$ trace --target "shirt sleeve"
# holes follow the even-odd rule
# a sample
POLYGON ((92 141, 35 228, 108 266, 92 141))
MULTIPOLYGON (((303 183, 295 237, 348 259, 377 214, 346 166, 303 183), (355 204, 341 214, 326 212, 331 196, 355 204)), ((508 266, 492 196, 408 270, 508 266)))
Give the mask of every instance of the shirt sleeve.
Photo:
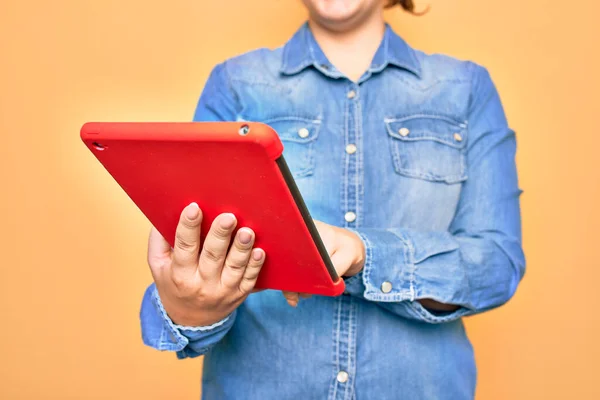
MULTIPOLYGON (((142 303, 140 314, 140 319, 143 341, 146 345, 162 351, 175 351, 179 358, 194 357, 204 354, 227 334, 235 321, 236 311, 221 321, 209 326, 195 327, 187 327, 174 324, 165 311, 154 283, 146 290, 142 303)), ((234 121, 236 117, 238 102, 226 70, 226 62, 217 65, 211 72, 200 97, 193 117, 193 121, 234 121)))
POLYGON ((209 76, 196 107, 193 119, 195 122, 206 121, 204 122, 215 121, 236 121, 237 116, 240 106, 239 98, 236 93, 233 87, 228 72, 226 61, 214 67, 209 76))
POLYGON ((167 314, 163 306, 154 283, 147 288, 143 300, 140 315, 143 343, 160 351, 175 351, 179 358, 196 357, 205 353, 220 340, 224 337, 231 327, 235 319, 236 310, 224 319, 210 326, 194 327, 188 327, 174 324, 167 314))
POLYGON ((513 295, 525 272, 525 259, 522 247, 520 197, 515 159, 516 147, 515 134, 508 126, 498 93, 487 70, 470 63, 473 70, 471 101, 468 124, 469 130, 467 154, 468 179, 464 183, 454 219, 448 231, 419 231, 395 227, 391 229, 354 229, 365 245, 366 259, 363 270, 357 275, 346 280, 347 292, 374 302, 400 316, 430 323, 440 323, 488 310, 506 303, 513 295), (457 305, 460 309, 447 313, 430 312, 419 303, 418 299, 432 299, 441 303, 457 305))

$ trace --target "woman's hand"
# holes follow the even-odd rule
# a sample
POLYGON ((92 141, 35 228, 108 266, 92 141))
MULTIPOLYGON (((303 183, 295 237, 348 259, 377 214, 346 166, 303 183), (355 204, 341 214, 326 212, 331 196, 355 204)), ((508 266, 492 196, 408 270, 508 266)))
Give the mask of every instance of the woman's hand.
MULTIPOLYGON (((344 276, 349 277, 358 274, 362 269, 364 265, 365 255, 365 248, 361 239, 354 233, 346 229, 337 227, 315 220, 314 222, 337 273, 340 277, 344 276)), ((306 298, 311 295, 291 292, 283 292, 286 299, 291 306, 296 306, 300 297, 306 298)))
POLYGON ((265 259, 264 250, 253 247, 255 237, 253 231, 246 227, 239 229, 235 237, 231 238, 237 222, 233 214, 221 214, 213 222, 204 243, 200 244, 200 230, 202 219, 202 213, 197 204, 192 203, 183 210, 176 231, 175 247, 171 249, 168 243, 154 227, 151 231, 148 248, 148 261, 160 298, 167 313, 174 323, 187 326, 204 326, 213 324, 223 319, 237 308, 252 291, 265 259), (233 239, 233 244, 228 251, 229 245, 233 239))

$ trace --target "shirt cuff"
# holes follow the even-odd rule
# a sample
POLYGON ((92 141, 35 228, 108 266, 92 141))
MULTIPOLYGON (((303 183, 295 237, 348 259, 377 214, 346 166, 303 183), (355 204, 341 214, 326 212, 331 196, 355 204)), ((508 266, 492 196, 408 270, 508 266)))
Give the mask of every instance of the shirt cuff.
POLYGON ((409 241, 386 230, 368 229, 351 230, 358 235, 364 244, 366 257, 362 271, 353 277, 357 279, 351 282, 346 281, 346 285, 351 287, 348 291, 352 294, 358 290, 362 290, 365 299, 373 301, 398 302, 407 300, 411 301, 415 300, 416 291, 415 286, 415 271, 416 267, 412 259, 413 246, 409 241), (362 285, 355 281, 362 277, 362 285))
POLYGON ((146 291, 144 302, 141 313, 142 331, 143 340, 146 345, 162 351, 176 351, 178 358, 194 357, 206 353, 231 327, 235 319, 235 311, 222 320, 209 326, 188 327, 176 324, 172 321, 166 312, 154 283, 146 291))
MULTIPOLYGON (((420 271, 420 264, 432 256, 440 254, 447 254, 458 248, 457 242, 448 239, 447 235, 435 233, 424 233, 427 237, 413 237, 398 230, 370 229, 349 229, 360 237, 365 247, 366 255, 363 269, 356 275, 345 280, 346 290, 349 294, 363 298, 367 300, 377 302, 385 308, 404 317, 431 323, 439 323, 451 321, 472 313, 468 308, 462 307, 453 312, 436 312, 425 308, 416 300, 430 298, 437 301, 444 302, 445 298, 435 279, 430 279, 428 271, 420 271), (419 243, 419 249, 415 250, 414 239, 419 243)), ((442 262, 442 267, 446 267, 448 263, 442 262)))

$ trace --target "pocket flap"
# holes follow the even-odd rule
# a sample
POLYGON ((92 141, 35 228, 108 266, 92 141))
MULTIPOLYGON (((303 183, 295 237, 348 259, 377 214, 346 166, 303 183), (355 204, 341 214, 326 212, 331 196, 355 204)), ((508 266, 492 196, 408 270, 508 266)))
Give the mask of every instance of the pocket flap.
POLYGON ((318 137, 321 121, 298 117, 283 117, 264 121, 264 123, 272 127, 278 134, 281 140, 298 143, 306 143, 314 141, 318 137))
POLYGON ((432 140, 455 148, 462 149, 466 144, 467 135, 466 122, 458 122, 446 117, 423 115, 417 115, 404 118, 387 118, 384 120, 389 135, 397 139, 405 141, 432 140))

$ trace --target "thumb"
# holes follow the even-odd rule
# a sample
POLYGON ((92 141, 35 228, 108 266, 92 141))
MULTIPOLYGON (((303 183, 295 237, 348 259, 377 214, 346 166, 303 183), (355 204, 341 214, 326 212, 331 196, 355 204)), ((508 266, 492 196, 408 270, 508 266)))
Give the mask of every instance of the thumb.
POLYGON ((344 251, 335 251, 330 257, 332 263, 339 277, 345 276, 345 275, 351 267, 353 262, 351 255, 344 251))
POLYGON ((171 248, 168 242, 164 238, 158 231, 155 227, 152 227, 150 233, 148 241, 148 263, 154 277, 158 273, 158 269, 163 265, 165 260, 170 259, 171 248))

